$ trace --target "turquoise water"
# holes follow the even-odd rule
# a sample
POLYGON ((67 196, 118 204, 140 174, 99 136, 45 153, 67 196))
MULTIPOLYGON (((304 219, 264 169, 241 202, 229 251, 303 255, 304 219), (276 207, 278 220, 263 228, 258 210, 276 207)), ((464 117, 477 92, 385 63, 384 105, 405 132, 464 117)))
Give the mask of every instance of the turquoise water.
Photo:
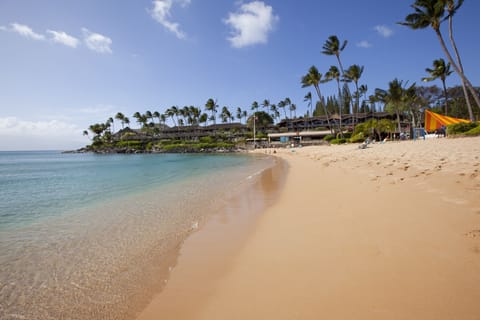
POLYGON ((189 178, 213 174, 217 171, 247 164, 249 158, 244 156, 220 155, 183 155, 169 154, 161 155, 149 154, 127 155, 64 154, 57 152, 0 152, 0 222, 0 228, 13 228, 49 216, 64 214, 72 210, 100 202, 166 185, 189 178))
POLYGON ((168 273, 175 265, 183 240, 208 218, 226 206, 230 197, 246 193, 265 169, 273 165, 273 160, 265 157, 241 155, 188 155, 166 154, 112 155, 78 154, 62 154, 58 152, 0 152, 0 319, 132 319, 154 293, 159 291, 168 277, 168 273))

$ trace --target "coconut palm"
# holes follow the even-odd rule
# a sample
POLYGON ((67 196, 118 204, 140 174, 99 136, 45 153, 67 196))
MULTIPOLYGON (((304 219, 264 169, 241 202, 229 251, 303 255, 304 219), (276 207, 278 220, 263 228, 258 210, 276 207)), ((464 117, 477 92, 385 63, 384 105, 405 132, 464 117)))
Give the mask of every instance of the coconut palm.
MULTIPOLYGON (((411 6, 415 12, 407 15, 404 22, 399 22, 399 24, 407 26, 414 30, 419 29, 424 29, 430 26, 435 32, 443 50, 454 70, 460 77, 472 94, 478 106, 480 107, 480 99, 473 86, 455 62, 446 46, 443 36, 440 29, 441 22, 444 21, 446 0, 416 0, 414 4, 411 6)), ((475 121, 473 114, 472 108, 467 106, 468 108, 469 116, 471 121, 475 121)), ((448 16, 453 16, 456 10, 448 16)))
POLYGON ((210 120, 212 120, 215 125, 216 123, 216 114, 218 106, 216 99, 215 101, 211 98, 209 99, 208 99, 205 105, 205 110, 211 112, 210 120))
POLYGON ((236 112, 236 117, 240 122, 241 124, 242 114, 242 109, 239 107, 237 107, 236 112))
POLYGON ((267 99, 265 99, 262 103, 262 107, 268 110, 268 109, 270 106, 270 101, 267 99))
MULTIPOLYGON (((389 83, 389 88, 386 90, 376 88, 375 94, 381 102, 385 103, 385 109, 393 113, 395 113, 397 118, 398 132, 401 132, 400 113, 404 111, 405 107, 405 102, 404 104, 405 96, 405 92, 411 88, 405 90, 402 80, 395 79, 389 83)), ((414 88, 415 84, 412 85, 414 88)))
POLYGON ((343 66, 340 59, 340 54, 345 48, 348 42, 346 39, 341 45, 337 36, 335 35, 331 35, 326 41, 322 48, 324 48, 323 49, 322 53, 326 55, 334 55, 337 59, 342 74, 343 76, 344 72, 343 66))
POLYGON ((445 115, 448 115, 448 96, 446 84, 446 78, 454 72, 450 70, 450 63, 445 63, 444 59, 440 58, 433 61, 433 69, 428 68, 424 69, 430 74, 430 77, 426 77, 422 78, 422 81, 427 82, 439 79, 442 81, 443 88, 445 101, 445 115))
POLYGON ((319 86, 320 82, 322 78, 322 75, 315 66, 311 66, 307 74, 303 76, 301 80, 302 88, 305 87, 313 86, 315 89, 320 101, 321 105, 322 105, 326 116, 327 122, 329 128, 332 132, 333 133, 332 127, 330 126, 329 115, 327 110, 324 104, 322 103, 321 103, 322 99, 322 98, 319 86))
POLYGON ((356 101, 354 110, 352 110, 353 112, 354 124, 356 120, 356 113, 358 113, 359 107, 359 91, 358 82, 362 75, 364 68, 365 67, 361 66, 355 64, 355 65, 350 66, 347 70, 344 75, 344 78, 348 81, 352 81, 355 85, 356 93, 357 91, 356 97, 356 101))
MULTIPOLYGON (((454 0, 446 0, 446 7, 448 12, 449 28, 449 33, 450 41, 454 50, 454 51, 458 65, 458 67, 463 74, 464 72, 463 65, 461 61, 460 55, 453 35, 453 17, 456 12, 461 6, 463 4, 463 0, 458 0, 457 4, 454 0)), ((462 78, 462 87, 467 104, 467 108, 471 108, 470 98, 469 97, 465 83, 462 78)))
POLYGON ((307 105, 307 110, 309 110, 309 117, 313 116, 312 115, 312 110, 311 112, 312 104, 312 97, 311 92, 308 92, 304 97, 304 102, 308 102, 307 105))
POLYGON ((125 117, 123 113, 119 112, 115 115, 115 119, 120 121, 122 126, 122 129, 124 129, 124 125, 125 123, 124 121, 125 117))
POLYGON ((339 125, 341 134, 343 135, 342 130, 342 106, 343 108, 342 100, 343 102, 342 94, 340 86, 340 70, 335 66, 331 66, 329 70, 326 72, 325 77, 325 81, 330 81, 334 79, 336 80, 338 92, 339 101, 339 105, 338 109, 339 113, 339 125))

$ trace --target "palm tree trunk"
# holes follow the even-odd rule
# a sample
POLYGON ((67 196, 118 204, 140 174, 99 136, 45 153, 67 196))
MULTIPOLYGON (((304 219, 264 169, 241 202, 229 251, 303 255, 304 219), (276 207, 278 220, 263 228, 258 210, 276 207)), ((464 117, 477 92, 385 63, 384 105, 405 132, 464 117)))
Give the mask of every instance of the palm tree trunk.
POLYGON ((337 84, 339 99, 339 131, 342 138, 343 138, 342 121, 342 113, 343 103, 342 95, 340 87, 340 82, 341 81, 337 80, 337 84))
POLYGON ((315 87, 317 94, 319 98, 320 103, 323 107, 326 117, 328 126, 332 134, 333 134, 333 132, 332 128, 330 124, 328 110, 327 110, 325 105, 322 102, 322 100, 320 90, 318 85, 315 86, 315 87))
MULTIPOLYGON (((459 69, 463 74, 464 70, 463 67, 456 43, 453 36, 453 22, 452 15, 450 15, 449 20, 449 35, 450 41, 454 50, 455 55, 457 60, 459 69)), ((462 87, 466 101, 468 109, 470 110, 472 109, 470 101, 465 83, 461 77, 461 79, 462 87)))
POLYGON ((446 86, 445 81, 445 79, 442 79, 442 83, 444 92, 445 102, 445 114, 447 117, 448 113, 448 95, 446 86))
MULTIPOLYGON (((478 106, 480 106, 480 99, 475 91, 475 90, 470 82, 461 71, 453 59, 450 53, 447 48, 440 30, 435 30, 441 44, 442 48, 448 59, 451 64, 457 73, 465 83, 467 87, 471 92, 478 106)), ((472 110, 471 106, 467 105, 469 114, 469 117, 472 122, 475 121, 472 110)))

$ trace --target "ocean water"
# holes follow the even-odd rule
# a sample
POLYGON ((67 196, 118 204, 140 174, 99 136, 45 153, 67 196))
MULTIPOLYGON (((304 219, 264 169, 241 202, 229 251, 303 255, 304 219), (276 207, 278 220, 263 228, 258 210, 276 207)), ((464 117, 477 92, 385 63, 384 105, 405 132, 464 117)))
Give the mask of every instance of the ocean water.
POLYGON ((119 155, 68 154, 53 152, 0 152, 0 319, 132 319, 149 298, 161 289, 167 280, 169 272, 175 265, 182 242, 210 216, 222 210, 227 204, 230 197, 242 195, 266 169, 274 165, 274 161, 269 157, 242 155, 193 155, 159 154, 119 155))

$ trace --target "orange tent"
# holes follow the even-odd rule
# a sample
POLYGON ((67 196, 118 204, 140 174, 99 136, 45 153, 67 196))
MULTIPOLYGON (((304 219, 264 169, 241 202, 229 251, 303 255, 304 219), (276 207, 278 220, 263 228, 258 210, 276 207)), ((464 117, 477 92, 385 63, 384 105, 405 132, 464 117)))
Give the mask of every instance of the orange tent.
POLYGON ((442 127, 443 126, 447 126, 451 124, 462 123, 460 122, 467 123, 471 121, 463 119, 462 119, 445 116, 426 110, 425 113, 425 129, 427 132, 431 132, 436 130, 442 127))

